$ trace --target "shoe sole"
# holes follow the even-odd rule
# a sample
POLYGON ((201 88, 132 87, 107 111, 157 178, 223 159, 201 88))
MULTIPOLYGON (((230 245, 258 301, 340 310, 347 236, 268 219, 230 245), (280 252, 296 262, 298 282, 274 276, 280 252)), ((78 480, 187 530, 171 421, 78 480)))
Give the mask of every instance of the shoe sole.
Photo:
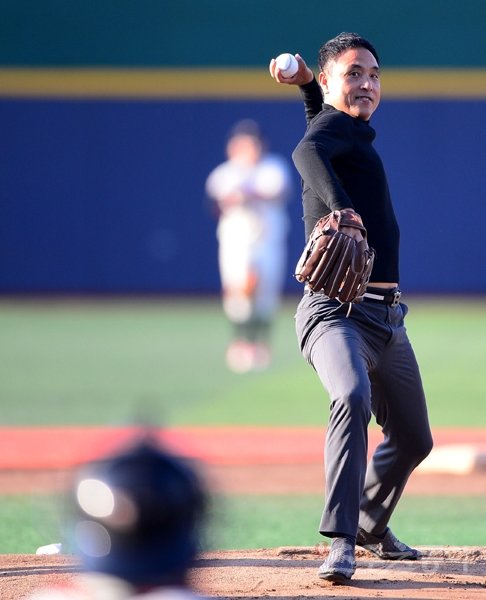
POLYGON ((323 573, 319 573, 319 578, 333 583, 343 585, 341 584, 346 584, 350 582, 351 578, 341 573, 335 572, 325 572, 323 573))

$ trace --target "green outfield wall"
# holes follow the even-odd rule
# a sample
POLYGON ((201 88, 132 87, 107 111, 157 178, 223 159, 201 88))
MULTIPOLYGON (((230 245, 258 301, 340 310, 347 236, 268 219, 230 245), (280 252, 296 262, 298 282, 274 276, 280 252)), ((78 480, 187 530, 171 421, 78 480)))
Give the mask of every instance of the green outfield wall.
POLYGON ((373 40, 380 52, 384 66, 399 67, 486 67, 486 1, 478 0, 380 0, 333 2, 321 0, 172 0, 3 0, 0 5, 0 63, 9 66, 127 66, 136 67, 265 66, 269 58, 282 51, 299 52, 313 63, 321 43, 343 30, 356 31, 373 40))

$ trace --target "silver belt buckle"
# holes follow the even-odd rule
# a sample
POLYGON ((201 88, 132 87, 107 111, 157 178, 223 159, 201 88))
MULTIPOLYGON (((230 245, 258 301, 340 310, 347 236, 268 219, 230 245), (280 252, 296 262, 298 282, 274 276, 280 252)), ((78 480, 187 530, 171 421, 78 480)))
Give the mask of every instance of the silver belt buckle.
POLYGON ((399 305, 402 293, 399 289, 398 291, 394 292, 393 296, 393 300, 391 304, 391 307, 395 307, 399 305))

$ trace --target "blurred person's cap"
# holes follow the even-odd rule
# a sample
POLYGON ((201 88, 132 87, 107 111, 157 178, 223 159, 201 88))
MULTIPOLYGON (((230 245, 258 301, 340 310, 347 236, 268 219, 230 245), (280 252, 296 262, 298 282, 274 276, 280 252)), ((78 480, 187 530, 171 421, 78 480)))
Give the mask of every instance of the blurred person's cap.
POLYGON ((228 140, 239 135, 244 135, 253 137, 261 141, 265 139, 262 130, 260 126, 255 120, 251 119, 244 119, 235 123, 228 133, 228 140))
POLYGON ((73 490, 75 512, 74 535, 76 547, 86 570, 116 576, 134 585, 183 585, 186 573, 199 549, 201 528, 207 502, 205 487, 193 466, 163 449, 150 440, 143 440, 115 455, 91 463, 79 469, 73 490))

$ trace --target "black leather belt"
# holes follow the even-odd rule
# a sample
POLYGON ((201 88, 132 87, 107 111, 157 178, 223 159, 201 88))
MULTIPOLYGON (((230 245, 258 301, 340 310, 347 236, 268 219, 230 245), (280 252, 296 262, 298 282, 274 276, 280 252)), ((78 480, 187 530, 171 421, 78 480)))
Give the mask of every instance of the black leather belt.
POLYGON ((363 296, 366 300, 383 303, 392 306, 390 307, 395 307, 399 305, 402 293, 398 288, 395 288, 390 290, 386 290, 378 288, 367 287, 367 291, 366 291, 363 296))

